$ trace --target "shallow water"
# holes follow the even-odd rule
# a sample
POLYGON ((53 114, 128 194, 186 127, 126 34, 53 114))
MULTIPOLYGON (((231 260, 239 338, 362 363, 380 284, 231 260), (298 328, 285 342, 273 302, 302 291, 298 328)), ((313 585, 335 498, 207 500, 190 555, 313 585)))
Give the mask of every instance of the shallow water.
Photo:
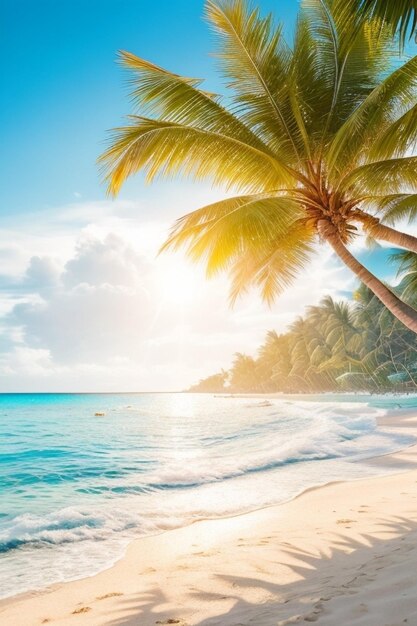
POLYGON ((376 418, 392 407, 417 407, 417 397, 396 397, 323 395, 314 397, 284 396, 266 402, 261 399, 185 394, 2 394, 0 400, 0 596, 5 596, 94 573, 109 565, 121 556, 127 543, 135 537, 181 526, 197 519, 230 515, 285 501, 309 487, 335 480, 353 479, 380 473, 382 469, 366 465, 367 459, 405 447, 413 442, 410 436, 376 428, 376 418))

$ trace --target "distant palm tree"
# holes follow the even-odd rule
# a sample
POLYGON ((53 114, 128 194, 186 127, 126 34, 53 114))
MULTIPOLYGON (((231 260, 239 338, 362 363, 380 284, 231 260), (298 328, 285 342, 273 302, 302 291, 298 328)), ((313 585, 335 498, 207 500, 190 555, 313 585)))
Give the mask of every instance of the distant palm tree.
POLYGON ((263 391, 275 391, 277 387, 277 379, 280 386, 284 381, 287 382, 292 368, 289 338, 288 334, 283 334, 279 335, 274 331, 268 331, 264 342, 259 349, 258 358, 256 363, 256 367, 263 391))
POLYGON ((414 304, 417 299, 417 254, 407 251, 403 251, 395 253, 390 257, 398 265, 398 275, 402 278, 400 286, 402 295, 405 300, 410 301, 414 304))
POLYGON ((225 391, 225 384, 228 377, 228 372, 223 369, 221 371, 204 379, 202 379, 196 384, 192 386, 189 390, 191 392, 202 392, 206 393, 215 392, 225 391))
MULTIPOLYGON (((230 382, 229 391, 248 392, 254 391, 309 392, 341 390, 373 390, 386 391, 406 388, 415 391, 417 387, 417 337, 394 317, 365 285, 361 284, 355 293, 353 302, 337 302, 327 295, 318 305, 308 307, 303 316, 296 319, 287 331, 279 335, 274 331, 269 331, 258 350, 256 359, 237 352, 229 373, 223 372, 230 382)), ((416 280, 417 268, 417 254, 411 259, 406 252, 402 261, 401 274, 403 278, 397 289, 403 295, 416 280)), ((213 375, 193 387, 189 391, 225 391, 223 378, 220 382, 213 375)), ((414 284, 413 295, 415 299, 416 288, 414 284)))
POLYGON ((121 53, 122 63, 132 71, 132 102, 141 115, 131 115, 129 125, 115 129, 110 146, 101 158, 110 192, 116 195, 126 178, 143 169, 149 180, 181 174, 199 179, 207 178, 241 194, 201 208, 179 219, 163 249, 185 247, 192 260, 205 259, 208 275, 227 269, 232 278, 231 301, 253 284, 260 287, 263 297, 270 303, 308 263, 317 241, 328 242, 336 254, 403 324, 417 333, 417 312, 361 264, 347 248, 358 234, 358 224, 368 236, 417 252, 417 238, 388 226, 404 216, 414 217, 417 212, 417 157, 408 155, 417 138, 417 56, 390 71, 395 56, 390 35, 375 22, 359 23, 356 13, 346 22, 344 3, 339 0, 303 0, 292 47, 284 41, 281 27, 275 28, 271 16, 263 18, 242 0, 208 0, 205 11, 220 40, 219 63, 229 88, 228 109, 221 104, 220 97, 199 88, 200 80, 180 77, 126 52, 121 53))
POLYGON ((319 306, 308 308, 308 317, 315 327, 320 329, 326 348, 319 347, 318 353, 312 355, 312 359, 316 360, 319 371, 337 370, 339 368, 343 369, 347 362, 350 370, 349 357, 349 345, 353 336, 358 332, 354 324, 352 312, 346 302, 335 302, 331 296, 327 296, 322 299, 319 306))
POLYGON ((259 383, 259 377, 256 368, 256 361, 251 357, 241 353, 236 353, 234 359, 230 376, 230 386, 233 391, 258 391, 259 383))

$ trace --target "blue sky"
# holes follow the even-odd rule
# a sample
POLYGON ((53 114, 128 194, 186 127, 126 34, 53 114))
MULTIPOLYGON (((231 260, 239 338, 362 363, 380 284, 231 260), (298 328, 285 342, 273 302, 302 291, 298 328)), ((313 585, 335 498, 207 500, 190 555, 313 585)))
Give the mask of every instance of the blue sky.
MULTIPOLYGON (((156 2, 147 0, 2 0, 2 21, 0 43, 1 75, 5 86, 0 103, 3 134, 0 165, 3 181, 0 210, 2 215, 49 208, 72 201, 76 192, 86 199, 95 199, 105 196, 94 161, 104 146, 106 130, 116 125, 129 110, 125 74, 115 63, 117 50, 126 49, 180 74, 206 78, 208 90, 221 90, 210 53, 213 49, 213 38, 203 18, 204 0, 180 0, 156 2)), ((264 11, 273 10, 278 19, 285 18, 289 33, 296 14, 297 0, 261 0, 260 5, 264 11)), ((145 192, 138 180, 128 184, 121 197, 131 198, 145 192)))
MULTIPOLYGON (((95 160, 105 146, 106 130, 118 125, 130 110, 125 74, 115 62, 117 50, 125 49, 180 74, 207 79, 205 86, 212 91, 223 91, 215 70, 213 36, 203 18, 203 0, 1 0, 0 59, 3 84, 0 113, 3 134, 0 151, 2 179, 0 202, 0 391, 112 391, 180 389, 228 365, 236 351, 254 353, 269 329, 283 330, 308 305, 317 303, 326 293, 341 298, 355 289, 355 279, 324 247, 300 278, 269 310, 254 292, 229 310, 228 285, 225 276, 207 282, 202 270, 179 257, 155 256, 175 217, 223 197, 224 192, 207 184, 176 181, 145 186, 140 175, 129 181, 114 202, 106 197, 95 160)), ((298 6, 297 0, 256 0, 263 12, 273 11, 290 37, 298 6)), ((382 273, 386 251, 370 252, 356 250, 367 265, 382 276, 394 275, 393 267, 382 273)))

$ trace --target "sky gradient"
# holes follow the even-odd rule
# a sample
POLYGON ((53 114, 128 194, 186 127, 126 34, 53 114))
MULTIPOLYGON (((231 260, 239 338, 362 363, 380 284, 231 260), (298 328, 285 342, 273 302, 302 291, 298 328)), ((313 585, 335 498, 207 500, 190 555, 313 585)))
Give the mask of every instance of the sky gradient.
MULTIPOLYGON (((0 45, 3 82, 7 85, 1 100, 1 121, 5 134, 0 165, 7 186, 2 192, 1 213, 6 214, 55 207, 74 200, 74 193, 81 194, 84 199, 96 200, 105 196, 95 161, 104 144, 107 130, 118 124, 129 111, 127 76, 115 62, 118 49, 125 49, 180 74, 206 79, 207 89, 215 91, 222 91, 210 53, 213 49, 213 38, 204 17, 204 0, 175 0, 171 2, 152 2, 148 0, 87 0, 1 0, 2 13, 0 45)), ((274 9, 277 19, 284 18, 290 33, 296 14, 297 0, 261 0, 260 5, 266 12, 274 9)), ((136 198, 144 190, 137 179, 122 193, 121 198, 136 198)))
MULTIPOLYGON (((224 196, 223 190, 177 180, 145 186, 140 175, 129 181, 115 201, 107 199, 95 160, 104 147, 108 130, 130 112, 125 74, 115 62, 117 50, 125 49, 183 75, 206 78, 206 89, 223 92, 210 52, 213 48, 213 36, 203 18, 203 0, 175 0, 169 3, 138 0, 1 0, 0 41, 3 84, 7 85, 0 102, 3 137, 0 159, 2 178, 0 214, 0 391, 112 391, 181 389, 228 364, 236 351, 254 352, 268 329, 282 330, 306 305, 317 303, 324 294, 348 297, 356 282, 325 249, 295 286, 269 310, 254 293, 229 310, 225 277, 207 283, 201 269, 190 266, 180 257, 155 257, 175 217, 224 196)), ((295 0, 258 0, 263 11, 274 10, 277 20, 284 19, 286 33, 292 32, 298 4, 295 0)), ((380 272, 387 252, 359 252, 370 266, 380 272)))

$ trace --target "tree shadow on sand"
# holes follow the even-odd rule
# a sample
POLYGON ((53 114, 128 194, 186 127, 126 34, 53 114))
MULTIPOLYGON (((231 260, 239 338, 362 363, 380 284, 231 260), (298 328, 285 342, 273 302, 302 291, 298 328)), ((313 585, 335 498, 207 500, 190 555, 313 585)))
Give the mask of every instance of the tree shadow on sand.
MULTIPOLYGON (((346 608, 346 596, 351 596, 350 605, 351 615, 349 624, 361 624, 364 614, 372 610, 372 585, 374 585, 376 600, 381 603, 379 578, 387 567, 392 568, 393 583, 382 596, 390 607, 395 599, 395 621, 389 621, 389 608, 383 622, 391 626, 407 623, 407 615, 414 614, 408 623, 417 623, 417 604, 415 600, 415 587, 410 589, 407 582, 398 577, 405 560, 413 559, 417 570, 417 521, 400 517, 393 516, 379 521, 377 537, 365 533, 354 539, 340 533, 333 534, 325 551, 311 552, 297 545, 280 543, 276 550, 290 558, 288 567, 298 578, 297 582, 282 583, 278 580, 273 582, 266 577, 246 577, 208 571, 207 579, 224 583, 224 595, 209 592, 195 587, 182 597, 177 608, 173 610, 172 597, 167 598, 159 586, 118 601, 117 612, 123 611, 124 617, 115 619, 108 615, 107 626, 153 626, 157 624, 176 623, 180 626, 276 626, 280 624, 318 622, 330 625, 343 624, 336 617, 339 604, 343 602, 346 608), (211 605, 212 617, 200 621, 187 612, 187 597, 195 605, 199 603, 211 605), (262 593, 262 602, 248 602, 248 589, 262 593), (360 600, 365 586, 371 594, 371 607, 360 600), (408 601, 414 602, 414 613, 408 601)), ((262 553, 258 559, 262 565, 262 553)))

